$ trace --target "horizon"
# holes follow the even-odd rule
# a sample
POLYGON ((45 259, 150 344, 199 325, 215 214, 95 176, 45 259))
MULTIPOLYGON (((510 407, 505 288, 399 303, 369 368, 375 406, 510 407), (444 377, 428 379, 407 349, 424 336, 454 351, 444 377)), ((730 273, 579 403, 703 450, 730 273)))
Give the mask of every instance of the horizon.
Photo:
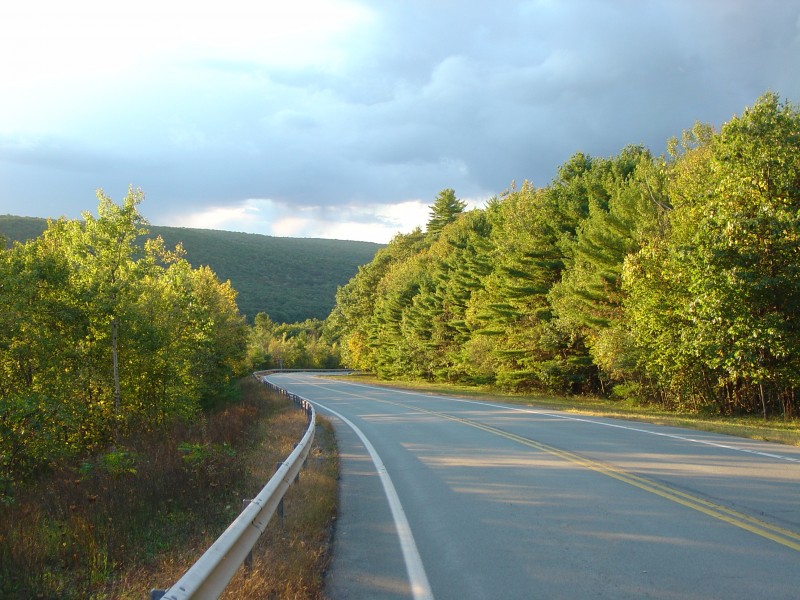
POLYGON ((154 224, 277 236, 386 242, 427 222, 427 209, 441 190, 451 188, 474 209, 518 181, 547 185, 575 152, 606 159, 629 145, 642 145, 659 156, 669 140, 700 121, 718 127, 770 90, 793 102, 800 102, 800 2, 735 0, 607 1, 502 0, 492 3, 380 2, 376 0, 299 0, 289 3, 231 0, 224 4, 147 0, 131 4, 84 0, 34 0, 0 6, 0 50, 14 59, 0 63, 6 93, 0 95, 0 212, 77 217, 92 201, 97 187, 118 200, 133 185, 148 195, 141 212, 154 224))

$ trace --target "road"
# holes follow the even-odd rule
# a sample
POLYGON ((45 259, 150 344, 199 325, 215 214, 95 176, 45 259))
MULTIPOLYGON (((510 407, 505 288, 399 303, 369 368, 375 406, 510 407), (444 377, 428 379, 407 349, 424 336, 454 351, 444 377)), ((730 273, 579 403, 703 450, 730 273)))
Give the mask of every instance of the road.
POLYGON ((696 431, 375 387, 301 374, 273 374, 269 380, 315 403, 318 412, 333 421, 341 457, 340 512, 335 531, 333 561, 326 580, 327 595, 334 600, 363 598, 414 599, 530 598, 787 599, 800 597, 800 448, 696 431))

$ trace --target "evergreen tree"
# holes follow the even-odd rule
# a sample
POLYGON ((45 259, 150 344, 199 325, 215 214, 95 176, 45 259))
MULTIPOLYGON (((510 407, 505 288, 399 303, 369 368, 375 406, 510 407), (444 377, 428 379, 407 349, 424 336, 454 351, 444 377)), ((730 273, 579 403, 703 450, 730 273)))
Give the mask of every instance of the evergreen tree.
POLYGON ((427 224, 427 230, 428 236, 437 237, 445 226, 454 221, 462 214, 466 206, 466 202, 457 199, 453 189, 448 188, 443 190, 438 194, 436 199, 430 210, 430 218, 427 224))
POLYGON ((637 251, 655 235, 659 236, 668 202, 666 196, 663 166, 641 147, 629 147, 618 156, 603 162, 599 179, 601 195, 589 197, 589 211, 578 227, 574 239, 565 243, 566 265, 560 281, 553 286, 548 296, 560 327, 586 344, 593 363, 603 371, 598 383, 605 392, 605 381, 620 381, 633 375, 635 359, 628 350, 630 345, 627 339, 623 306, 622 271, 625 259, 637 251))
POLYGON ((349 368, 369 370, 374 368, 375 360, 375 343, 376 325, 374 317, 377 302, 381 293, 381 282, 393 266, 400 263, 419 252, 426 244, 422 232, 417 229, 409 234, 399 234, 394 237, 386 248, 379 250, 371 262, 359 268, 358 272, 348 283, 337 290, 336 303, 326 322, 325 328, 330 339, 339 343, 343 364, 349 368))

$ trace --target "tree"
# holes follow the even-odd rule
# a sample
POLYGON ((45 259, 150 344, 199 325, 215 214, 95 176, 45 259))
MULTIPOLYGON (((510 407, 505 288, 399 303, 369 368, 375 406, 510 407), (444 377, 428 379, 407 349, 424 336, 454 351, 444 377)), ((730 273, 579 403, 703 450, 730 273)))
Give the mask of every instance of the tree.
POLYGON ((260 313, 256 316, 254 325, 250 328, 248 349, 251 368, 258 369, 281 368, 338 368, 339 362, 338 345, 325 338, 325 323, 317 319, 308 319, 302 322, 287 324, 275 324, 266 313, 260 313))
POLYGON ((0 334, 0 500, 4 496, 5 488, 46 464, 67 457, 84 448, 85 436, 80 426, 87 421, 84 406, 74 400, 84 393, 74 375, 82 362, 75 346, 85 330, 85 323, 80 310, 71 296, 69 286, 69 266, 58 240, 39 238, 26 244, 16 244, 10 249, 0 249, 0 334))
POLYGON ((109 338, 113 388, 113 419, 117 423, 121 415, 120 402, 119 350, 118 345, 120 320, 130 300, 130 291, 137 278, 135 256, 138 250, 137 238, 146 233, 146 221, 139 213, 137 208, 144 198, 142 191, 130 188, 121 205, 116 204, 99 189, 97 196, 99 201, 97 219, 89 212, 83 212, 83 222, 60 220, 50 234, 64 238, 68 259, 72 264, 74 284, 86 303, 93 308, 90 318, 90 325, 95 339, 109 338))
POLYGON ((430 209, 430 218, 427 224, 427 234, 433 237, 437 237, 445 226, 454 221, 464 210, 466 206, 466 202, 457 199, 453 189, 448 188, 440 191, 434 203, 430 209))
POLYGON ((271 368, 273 364, 269 348, 276 326, 268 314, 264 312, 260 312, 255 316, 253 324, 250 329, 248 343, 248 362, 254 370, 260 370, 271 368))
POLYGON ((682 389, 725 410, 759 410, 766 416, 770 405, 780 407, 784 414, 794 406, 795 391, 800 381, 800 323, 797 316, 800 305, 800 227, 796 216, 800 213, 800 111, 788 103, 782 103, 775 94, 767 94, 741 115, 726 123, 717 134, 704 138, 677 157, 670 191, 674 206, 666 239, 641 252, 627 267, 626 282, 631 294, 629 306, 636 339, 646 353, 646 365, 670 388, 682 381, 682 389), (657 303, 661 317, 651 314, 657 303))
POLYGON ((628 147, 618 156, 605 161, 598 161, 593 170, 598 172, 601 194, 589 197, 588 213, 578 226, 574 239, 564 242, 566 266, 561 279, 554 285, 548 296, 560 328, 581 339, 587 347, 593 363, 601 369, 600 391, 605 391, 605 382, 620 381, 635 375, 635 359, 627 339, 622 282, 622 271, 625 260, 662 232, 666 212, 669 208, 665 187, 665 169, 661 161, 656 161, 642 147, 628 147))
POLYGON ((560 278, 565 265, 565 250, 588 211, 590 188, 596 187, 593 173, 594 161, 585 155, 578 153, 559 169, 559 176, 545 189, 536 189, 526 181, 520 189, 509 190, 490 210, 493 272, 486 278, 485 291, 477 296, 470 310, 472 325, 475 334, 490 337, 474 344, 493 347, 496 363, 497 382, 502 386, 517 389, 541 388, 560 391, 578 391, 587 381, 585 350, 555 325, 548 294, 560 278))
POLYGON ((51 222, 41 237, 0 252, 0 403, 0 488, 24 480, 30 473, 56 461, 95 451, 119 442, 121 435, 133 428, 153 430, 170 418, 192 418, 201 407, 209 408, 229 391, 232 378, 242 373, 247 329, 235 303, 235 291, 206 267, 194 270, 183 257, 180 247, 168 252, 160 238, 144 240, 144 220, 136 209, 144 195, 132 189, 120 206, 100 192, 97 218, 86 212, 83 222, 63 220, 51 222))
POLYGON ((385 276, 396 265, 416 254, 426 246, 425 236, 417 229, 408 234, 397 234, 390 242, 388 246, 378 251, 371 262, 359 268, 357 273, 348 283, 337 290, 335 306, 326 321, 325 328, 329 339, 340 344, 341 355, 343 364, 350 368, 370 370, 375 367, 375 345, 376 323, 374 318, 377 301, 381 293, 381 284, 385 276))
MULTIPOLYGON (((489 256, 490 248, 491 225, 485 212, 481 210, 472 210, 443 230, 438 240, 430 249, 431 263, 428 269, 430 276, 430 291, 417 303, 428 310, 422 310, 418 320, 429 325, 430 332, 428 345, 430 356, 427 360, 437 378, 450 381, 473 380, 476 374, 464 352, 464 348, 471 338, 473 333, 467 321, 467 313, 473 297, 483 291, 485 278, 493 271, 489 256)), ((477 378, 483 380, 483 375, 477 378)))

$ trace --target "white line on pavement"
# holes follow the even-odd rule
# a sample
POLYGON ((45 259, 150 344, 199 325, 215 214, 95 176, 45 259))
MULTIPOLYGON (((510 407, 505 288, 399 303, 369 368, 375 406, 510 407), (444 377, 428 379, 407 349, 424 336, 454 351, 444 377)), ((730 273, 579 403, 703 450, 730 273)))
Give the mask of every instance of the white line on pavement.
MULTIPOLYGON (((580 422, 669 438, 739 452, 746 453, 787 462, 800 463, 800 459, 792 456, 750 449, 735 445, 709 440, 653 430, 645 428, 613 423, 585 417, 578 417, 566 414, 560 414, 537 409, 500 405, 488 402, 481 402, 446 396, 431 396, 412 391, 408 391, 391 388, 391 391, 403 394, 425 397, 431 397, 440 398, 455 402, 485 406, 518 412, 540 415, 558 419, 580 422)), ((354 386, 386 391, 388 389, 359 383, 341 382, 354 386)))
POLYGON ((348 425, 360 439, 369 453, 378 473, 392 513, 399 539, 414 600, 433 600, 434 597, 411 530, 395 488, 386 468, 376 450, 361 430, 353 423, 338 412, 316 402, 311 402, 318 407, 334 415, 348 425))

